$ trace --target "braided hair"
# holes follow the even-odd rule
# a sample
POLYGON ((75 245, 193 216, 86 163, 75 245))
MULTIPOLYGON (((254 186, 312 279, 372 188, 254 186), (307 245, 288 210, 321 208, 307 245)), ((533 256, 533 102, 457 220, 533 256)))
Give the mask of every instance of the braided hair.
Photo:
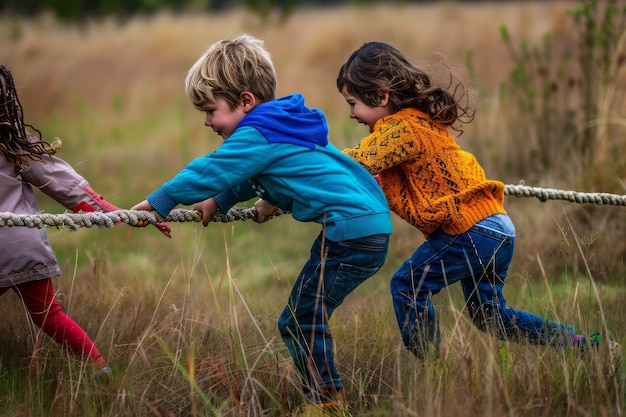
POLYGON ((45 163, 43 157, 54 154, 58 148, 52 146, 41 139, 41 132, 31 125, 24 123, 23 110, 20 102, 17 93, 11 73, 4 65, 0 65, 0 149, 4 154, 8 161, 12 163, 19 171, 24 171, 29 169, 31 160, 45 163), (32 135, 28 132, 27 126, 38 134, 38 140, 32 140, 32 135))

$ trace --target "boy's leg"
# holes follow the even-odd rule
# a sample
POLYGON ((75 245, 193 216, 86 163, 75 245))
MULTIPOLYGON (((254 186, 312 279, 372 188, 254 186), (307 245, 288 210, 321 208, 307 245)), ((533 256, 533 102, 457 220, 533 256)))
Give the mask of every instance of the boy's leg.
POLYGON ((279 329, 305 385, 315 402, 324 402, 325 393, 332 394, 341 389, 341 381, 335 367, 333 342, 328 326, 328 321, 336 307, 342 303, 345 297, 360 284, 378 271, 386 259, 389 238, 386 234, 351 241, 335 242, 326 240, 320 235, 313 244, 310 258, 303 268, 292 290, 288 304, 280 316, 278 322, 279 329))
POLYGON ((23 283, 15 286, 14 290, 22 300, 35 324, 56 341, 61 344, 65 344, 73 353, 80 357, 88 357, 100 365, 105 366, 106 362, 90 338, 79 325, 63 312, 61 307, 54 295, 54 291, 51 278, 23 283))

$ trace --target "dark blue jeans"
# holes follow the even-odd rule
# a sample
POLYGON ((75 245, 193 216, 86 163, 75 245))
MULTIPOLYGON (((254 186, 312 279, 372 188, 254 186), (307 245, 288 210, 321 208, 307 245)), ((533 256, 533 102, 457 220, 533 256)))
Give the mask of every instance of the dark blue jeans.
POLYGON ((324 392, 332 393, 342 388, 340 377, 335 366, 333 341, 327 324, 334 311, 355 288, 376 273, 384 263, 388 251, 389 235, 378 235, 347 241, 335 242, 325 239, 321 233, 312 245, 310 258, 304 266, 293 288, 287 305, 278 320, 278 328, 303 380, 305 392, 309 393, 314 401, 324 400, 324 392))
POLYGON ((441 231, 434 232, 395 273, 390 284, 394 308, 405 346, 418 357, 423 357, 431 343, 438 351, 440 338, 440 332, 431 297, 445 287, 460 281, 466 302, 466 307, 473 322, 480 330, 493 334, 502 339, 515 338, 524 338, 533 343, 563 346, 572 343, 573 328, 524 311, 515 310, 507 306, 502 290, 514 250, 515 228, 508 215, 492 215, 479 222, 466 232, 456 236, 449 235, 441 231))

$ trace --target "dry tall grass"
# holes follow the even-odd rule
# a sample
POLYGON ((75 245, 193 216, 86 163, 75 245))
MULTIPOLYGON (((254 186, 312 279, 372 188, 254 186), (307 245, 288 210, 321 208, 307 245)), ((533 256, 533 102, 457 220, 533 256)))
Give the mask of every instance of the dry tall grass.
POLYGON ((506 53, 498 38, 498 25, 506 23, 513 35, 537 41, 545 33, 567 30, 565 11, 572 2, 482 3, 463 7, 452 2, 442 4, 378 6, 374 8, 340 8, 299 11, 284 24, 261 25, 255 16, 240 12, 211 16, 175 17, 167 14, 147 19, 134 19, 130 23, 118 24, 111 21, 86 23, 80 27, 64 25, 47 17, 27 22, 4 18, 2 29, 3 44, 11 46, 2 50, 0 57, 5 64, 13 66, 22 84, 22 95, 32 118, 46 117, 55 109, 64 113, 75 111, 77 99, 85 99, 90 107, 111 111, 111 100, 118 93, 123 99, 128 117, 145 117, 145 105, 156 99, 173 99, 179 96, 182 75, 206 47, 215 40, 247 31, 266 40, 267 47, 273 53, 280 80, 279 93, 302 91, 314 106, 323 107, 332 119, 334 111, 342 110, 335 120, 345 117, 345 110, 335 92, 334 81, 338 67, 352 50, 365 41, 376 39, 392 42, 413 58, 428 59, 438 50, 462 64, 465 51, 473 49, 477 74, 481 85, 494 88, 509 68, 506 53))
MULTIPOLYGON (((476 88, 482 96, 482 108, 459 142, 478 156, 490 176, 508 183, 530 178, 513 177, 500 156, 521 151, 526 144, 510 142, 507 132, 516 115, 499 106, 498 89, 512 63, 499 39, 498 26, 505 23, 514 38, 538 41, 547 31, 557 35, 572 30, 564 10, 575 6, 573 2, 437 3, 298 11, 283 24, 261 24, 256 16, 240 11, 220 15, 182 16, 162 15, 120 23, 106 21, 67 26, 47 17, 24 21, 3 17, 0 26, 0 62, 12 68, 28 120, 50 137, 61 136, 65 144, 61 154, 89 179, 96 190, 121 207, 129 207, 173 175, 191 158, 202 155, 220 143, 202 124, 202 117, 185 99, 182 88, 185 71, 211 42, 246 31, 264 39, 276 62, 280 93, 303 92, 309 105, 322 108, 328 116, 334 143, 348 146, 364 134, 348 119, 348 109, 335 87, 336 70, 353 49, 372 39, 390 41, 414 59, 431 61, 438 51, 462 68, 468 51, 472 52, 476 88)), ((110 230, 48 231, 65 272, 56 285, 67 311, 95 337, 117 371, 109 385, 94 385, 65 352, 30 328, 16 297, 4 296, 0 310, 7 319, 0 326, 0 409, 5 416, 82 415, 284 415, 301 401, 290 361, 273 326, 318 228, 280 217, 267 224, 215 224, 204 230, 196 224, 174 224, 174 240, 167 241, 154 231, 120 226, 110 230)), ((464 316, 458 287, 436 297, 445 333, 442 356, 433 362, 417 363, 400 345, 387 290, 389 274, 422 242, 419 233, 396 219, 389 261, 378 275, 358 289, 337 312, 333 323, 339 364, 351 403, 360 415, 381 416, 623 415, 623 374, 607 375, 601 351, 582 360, 567 352, 497 341, 477 332, 464 316)), ((623 342, 623 255, 625 251, 623 208, 582 209, 574 204, 507 198, 507 207, 518 229, 518 246, 506 293, 511 305, 577 325, 584 333, 597 329, 615 334, 623 342)), ((577 186, 579 173, 539 179, 542 186, 568 188, 577 186)), ((43 210, 57 213, 59 208, 42 199, 43 210)))

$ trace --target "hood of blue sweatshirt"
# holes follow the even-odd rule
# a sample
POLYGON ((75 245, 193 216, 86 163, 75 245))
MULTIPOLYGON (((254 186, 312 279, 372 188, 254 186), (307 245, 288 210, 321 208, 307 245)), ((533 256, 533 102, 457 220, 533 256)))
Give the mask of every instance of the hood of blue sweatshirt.
POLYGON ((321 110, 304 106, 304 97, 299 94, 294 94, 260 104, 245 116, 238 127, 249 126, 256 128, 271 143, 290 143, 314 149, 315 145, 324 146, 328 145, 328 128, 326 119, 321 110))

